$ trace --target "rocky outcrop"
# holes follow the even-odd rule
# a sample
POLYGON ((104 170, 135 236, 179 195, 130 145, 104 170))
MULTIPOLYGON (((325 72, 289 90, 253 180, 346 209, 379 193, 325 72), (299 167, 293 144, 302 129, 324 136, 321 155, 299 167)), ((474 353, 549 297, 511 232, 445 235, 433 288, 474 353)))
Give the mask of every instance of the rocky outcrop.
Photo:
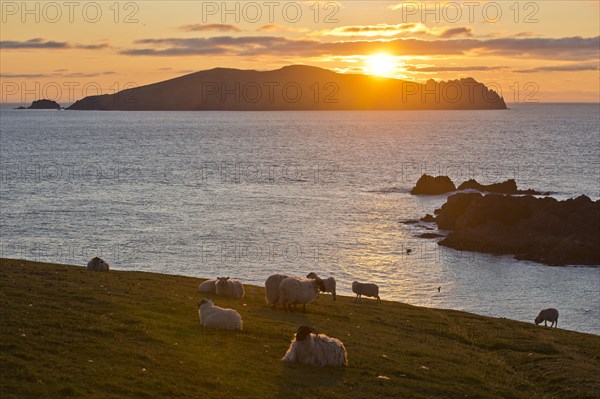
POLYGON ((411 194, 416 195, 436 195, 448 193, 457 190, 454 184, 449 177, 445 176, 437 176, 435 177, 425 174, 420 177, 415 186, 410 192, 411 194))
POLYGON ((440 229, 449 230, 449 235, 438 243, 455 249, 505 255, 513 255, 518 259, 528 260, 550 265, 589 265, 600 266, 600 200, 595 202, 585 196, 558 202, 555 198, 538 198, 531 196, 516 197, 496 194, 483 195, 478 193, 459 193, 450 196, 445 204, 435 211, 435 221, 440 229))
POLYGON ((539 192, 533 189, 523 190, 518 189, 515 179, 510 179, 503 182, 486 185, 481 184, 473 179, 464 182, 457 187, 448 176, 437 176, 435 177, 425 174, 420 177, 415 186, 410 193, 414 195, 436 195, 443 194, 455 191, 468 190, 475 190, 481 192, 508 194, 551 195, 547 192, 539 192))
POLYGON ((458 186, 457 190, 465 190, 469 189, 476 190, 482 192, 496 193, 509 194, 519 194, 542 195, 549 195, 549 193, 538 192, 538 191, 532 189, 524 190, 519 190, 516 183, 515 179, 510 179, 500 183, 496 183, 488 185, 481 184, 473 179, 469 179, 471 180, 466 181, 458 186))

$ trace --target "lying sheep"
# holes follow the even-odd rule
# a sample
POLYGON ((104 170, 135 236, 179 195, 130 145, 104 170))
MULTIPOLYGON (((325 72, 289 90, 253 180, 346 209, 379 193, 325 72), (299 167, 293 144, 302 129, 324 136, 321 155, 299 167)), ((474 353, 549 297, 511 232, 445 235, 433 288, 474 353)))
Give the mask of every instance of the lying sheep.
POLYGON ((281 360, 288 362, 296 362, 309 365, 318 366, 348 366, 346 349, 341 341, 335 338, 331 338, 325 335, 319 334, 313 329, 307 326, 300 326, 297 330, 295 337, 291 342, 289 349, 281 360))
POLYGON ((547 326, 547 321, 551 321, 551 329, 554 325, 555 329, 557 327, 559 314, 557 309, 553 308, 548 308, 543 310, 542 310, 535 319, 535 324, 537 325, 544 321, 545 326, 547 326))
POLYGON ((205 298, 198 303, 199 311, 198 311, 201 324, 206 327, 213 327, 225 330, 242 330, 243 324, 241 317, 238 312, 232 309, 227 309, 216 306, 213 303, 210 299, 205 298))
MULTIPOLYGON (((333 277, 329 277, 329 278, 322 280, 325 288, 325 291, 322 292, 327 292, 331 293, 334 301, 336 300, 336 282, 334 278, 333 277)), ((317 274, 313 272, 311 272, 305 277, 312 279, 314 279, 319 278, 317 274)))
POLYGON ((89 261, 87 265, 87 269, 91 271, 99 271, 103 272, 105 271, 109 271, 109 265, 102 259, 98 257, 94 257, 89 261))
POLYGON ((274 309, 276 308, 276 305, 279 301, 279 286, 281 282, 290 276, 278 274, 270 275, 265 282, 265 293, 266 303, 271 304, 271 308, 274 309))
POLYGON ((320 278, 314 279, 300 279, 293 276, 282 281, 279 286, 279 302, 283 305, 284 311, 292 311, 291 305, 302 304, 304 314, 306 309, 306 305, 312 302, 318 294, 319 290, 324 291, 325 289, 323 282, 320 278))
POLYGON ((357 294, 356 301, 360 301, 362 295, 369 297, 373 297, 377 298, 377 303, 381 302, 379 295, 379 288, 376 284, 368 283, 362 283, 354 281, 352 285, 352 289, 353 293, 357 294))
POLYGON ((221 296, 230 297, 239 299, 244 297, 245 293, 243 285, 239 280, 230 280, 230 277, 217 277, 217 280, 215 284, 215 291, 216 295, 221 296))
POLYGON ((203 282, 199 285, 199 292, 206 293, 211 293, 215 294, 216 292, 216 279, 211 279, 213 280, 207 280, 203 282))

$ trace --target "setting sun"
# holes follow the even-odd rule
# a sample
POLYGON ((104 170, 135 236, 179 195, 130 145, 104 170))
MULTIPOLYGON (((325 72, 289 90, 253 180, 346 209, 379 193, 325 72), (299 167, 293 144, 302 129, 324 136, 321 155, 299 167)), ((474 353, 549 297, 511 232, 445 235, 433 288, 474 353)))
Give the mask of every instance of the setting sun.
POLYGON ((396 67, 396 63, 395 58, 391 56, 386 54, 377 54, 371 56, 366 60, 367 64, 367 71, 369 74, 381 76, 388 76, 392 74, 396 67))

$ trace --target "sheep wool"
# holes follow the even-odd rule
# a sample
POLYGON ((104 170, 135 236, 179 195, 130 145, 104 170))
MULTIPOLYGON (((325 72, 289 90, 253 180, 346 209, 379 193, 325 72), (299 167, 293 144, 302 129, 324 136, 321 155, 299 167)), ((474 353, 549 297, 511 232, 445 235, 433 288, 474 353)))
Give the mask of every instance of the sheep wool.
POLYGON ((205 298, 200 301, 198 305, 199 309, 198 311, 201 324, 206 327, 213 327, 225 330, 243 330, 243 323, 241 317, 238 312, 232 309, 228 309, 215 306, 210 299, 205 298))
POLYGON ((368 283, 362 283, 354 281, 352 285, 352 289, 353 293, 357 294, 356 300, 360 301, 362 295, 369 297, 374 297, 377 299, 377 303, 381 302, 379 295, 379 288, 376 284, 368 283))
POLYGON ((239 280, 230 280, 230 277, 217 277, 217 280, 215 284, 215 289, 216 295, 221 296, 230 297, 239 299, 244 297, 245 293, 243 285, 239 280))
POLYGON ((543 309, 538 315, 535 320, 535 324, 537 325, 541 323, 543 321, 545 326, 547 326, 547 321, 551 322, 551 327, 557 327, 559 314, 557 309, 553 308, 549 308, 547 309, 543 309))
POLYGON ((290 277, 290 276, 278 274, 270 275, 265 282, 265 298, 267 303, 272 305, 272 309, 275 309, 276 305, 279 301, 279 286, 282 281, 290 277))
POLYGON ((295 337, 291 342, 289 349, 281 360, 286 362, 299 363, 316 366, 348 366, 347 353, 343 343, 338 339, 329 337, 325 335, 316 333, 315 330, 307 326, 300 326, 297 330, 295 337))
MULTIPOLYGON (((336 300, 336 282, 334 278, 333 277, 329 277, 326 279, 322 279, 325 289, 323 292, 327 292, 331 293, 334 301, 336 300)), ((316 273, 312 272, 307 275, 307 278, 314 279, 320 278, 319 277, 316 273)))
POLYGON ((279 302, 282 304, 285 311, 292 310, 291 305, 303 304, 303 312, 306 312, 306 305, 314 301, 318 294, 319 290, 324 290, 323 282, 320 278, 314 279, 300 279, 293 276, 282 281, 279 286, 279 302))
POLYGON ((213 280, 209 280, 202 282, 199 286, 199 292, 207 293, 211 293, 215 294, 216 292, 216 288, 215 283, 216 285, 216 281, 214 278, 213 280))

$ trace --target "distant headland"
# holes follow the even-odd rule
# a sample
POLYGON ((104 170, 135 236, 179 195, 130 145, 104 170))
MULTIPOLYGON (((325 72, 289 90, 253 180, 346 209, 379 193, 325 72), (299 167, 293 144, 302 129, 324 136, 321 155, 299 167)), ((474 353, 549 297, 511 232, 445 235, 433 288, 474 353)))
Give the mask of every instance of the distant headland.
POLYGON ((294 65, 271 71, 262 71, 219 68, 194 73, 152 84, 124 90, 114 94, 89 96, 70 105, 69 110, 276 110, 499 110, 507 108, 503 98, 483 84, 471 78, 438 82, 431 80, 423 84, 409 81, 358 74, 343 74, 322 68, 300 65, 294 65))

